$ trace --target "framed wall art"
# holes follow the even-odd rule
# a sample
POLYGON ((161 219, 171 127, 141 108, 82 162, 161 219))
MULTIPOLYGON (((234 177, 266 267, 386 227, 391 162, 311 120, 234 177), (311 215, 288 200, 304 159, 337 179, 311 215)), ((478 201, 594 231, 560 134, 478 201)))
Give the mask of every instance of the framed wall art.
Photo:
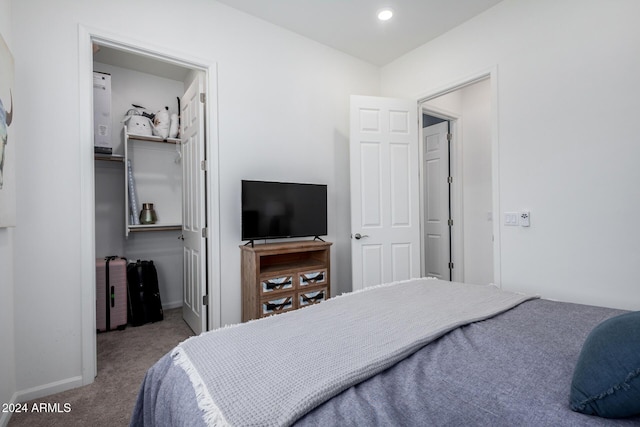
POLYGON ((16 226, 16 202, 15 163, 16 141, 12 131, 12 126, 14 114, 13 92, 14 80, 14 64, 13 57, 4 39, 0 36, 0 228, 16 226))

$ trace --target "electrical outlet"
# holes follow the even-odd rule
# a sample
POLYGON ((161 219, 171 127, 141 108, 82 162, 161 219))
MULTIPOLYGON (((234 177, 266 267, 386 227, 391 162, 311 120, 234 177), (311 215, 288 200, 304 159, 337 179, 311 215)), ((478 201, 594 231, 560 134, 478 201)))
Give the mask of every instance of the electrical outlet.
POLYGON ((530 225, 530 212, 528 211, 521 211, 519 216, 519 220, 520 226, 527 227, 531 226, 530 225))

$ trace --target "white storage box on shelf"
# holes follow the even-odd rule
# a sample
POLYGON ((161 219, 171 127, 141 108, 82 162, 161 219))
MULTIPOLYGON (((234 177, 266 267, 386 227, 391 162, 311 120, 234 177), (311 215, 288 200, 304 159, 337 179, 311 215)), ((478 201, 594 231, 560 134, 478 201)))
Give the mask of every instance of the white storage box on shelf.
POLYGON ((93 79, 94 120, 94 145, 96 153, 105 154, 112 154, 112 127, 111 108, 112 104, 111 83, 111 75, 99 72, 93 72, 93 79))

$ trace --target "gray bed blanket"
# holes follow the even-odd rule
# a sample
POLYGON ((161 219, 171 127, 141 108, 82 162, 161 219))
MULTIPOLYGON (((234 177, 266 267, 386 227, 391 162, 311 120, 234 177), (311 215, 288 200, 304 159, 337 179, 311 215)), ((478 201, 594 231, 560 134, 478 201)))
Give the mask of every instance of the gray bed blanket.
POLYGON ((625 427, 640 426, 640 416, 623 419, 609 419, 586 415, 571 410, 569 406, 570 384, 580 350, 589 332, 599 323, 624 311, 607 308, 536 299, 521 304, 513 309, 484 321, 472 323, 453 330, 382 373, 352 387, 316 408, 295 423, 295 427, 385 427, 389 426, 434 427, 625 427))
POLYGON ((383 371, 433 340, 462 325, 489 318, 534 297, 502 291, 494 286, 469 285, 425 279, 414 279, 347 294, 304 309, 218 330, 192 338, 179 345, 171 354, 175 364, 183 368, 192 383, 206 425, 265 426, 290 425, 310 410, 350 387, 383 371))
MULTIPOLYGON (((472 323, 453 330, 383 372, 349 388, 311 411, 296 422, 295 427, 350 427, 426 426, 531 427, 623 427, 640 426, 640 416, 628 419, 614 420, 581 414, 570 410, 568 398, 573 371, 582 345, 589 332, 600 322, 624 311, 538 299, 533 299, 484 321, 472 323)), ((193 386, 183 369, 175 365, 168 353, 148 370, 140 390, 130 423, 131 427, 171 427, 175 426, 206 427, 202 410, 198 407, 193 386)))

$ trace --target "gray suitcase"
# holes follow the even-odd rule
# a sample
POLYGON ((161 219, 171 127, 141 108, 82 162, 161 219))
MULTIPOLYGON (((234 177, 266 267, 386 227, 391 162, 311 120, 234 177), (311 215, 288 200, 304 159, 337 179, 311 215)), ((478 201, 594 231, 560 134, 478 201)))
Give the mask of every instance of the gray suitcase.
POLYGON ((127 260, 116 256, 111 256, 101 259, 96 259, 96 328, 98 332, 109 331, 115 329, 123 330, 127 324, 127 260))

